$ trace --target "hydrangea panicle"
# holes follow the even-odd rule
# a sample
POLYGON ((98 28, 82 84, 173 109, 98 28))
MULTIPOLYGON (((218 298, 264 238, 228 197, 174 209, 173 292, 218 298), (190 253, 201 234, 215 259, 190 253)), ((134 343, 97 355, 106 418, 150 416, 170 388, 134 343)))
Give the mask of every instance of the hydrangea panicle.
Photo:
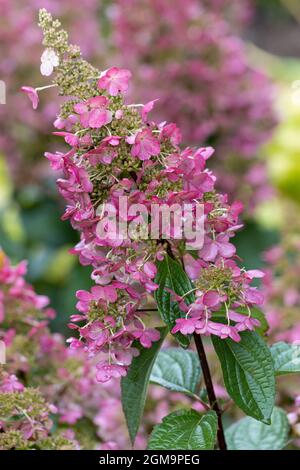
MULTIPOLYGON (((187 272, 192 273, 196 301, 187 306, 184 298, 179 299, 187 317, 177 321, 174 330, 187 334, 192 331, 205 335, 214 335, 239 341, 239 331, 252 328, 257 324, 251 320, 251 307, 262 303, 262 297, 258 290, 250 285, 253 277, 262 275, 258 272, 249 274, 238 266, 234 247, 230 240, 240 226, 238 220, 242 207, 240 203, 229 205, 227 196, 218 193, 215 188, 216 177, 206 166, 207 160, 213 153, 212 147, 180 148, 181 133, 175 123, 158 123, 149 119, 148 114, 155 104, 125 104, 124 97, 131 75, 129 71, 116 68, 101 72, 86 62, 77 47, 68 45, 67 35, 46 10, 40 10, 40 25, 44 34, 44 45, 54 51, 58 58, 58 65, 54 68, 53 80, 66 100, 62 105, 57 120, 63 129, 63 122, 68 122, 68 130, 58 132, 71 148, 64 154, 46 154, 53 168, 62 171, 63 175, 57 181, 58 189, 68 204, 63 219, 70 219, 72 226, 80 232, 81 239, 72 252, 79 255, 80 262, 93 268, 92 277, 96 284, 90 292, 77 291, 79 315, 73 316, 71 328, 79 332, 79 339, 70 339, 71 348, 77 350, 81 348, 97 363, 97 379, 101 382, 124 376, 132 359, 137 353, 134 341, 146 348, 159 339, 159 331, 146 326, 144 317, 153 293, 158 287, 155 281, 156 263, 169 253, 176 259, 180 253, 186 253, 187 240, 176 238, 176 226, 171 227, 171 240, 165 240, 165 232, 160 228, 159 237, 155 240, 145 237, 142 231, 135 231, 133 237, 112 237, 107 220, 100 232, 99 225, 104 219, 103 204, 109 203, 123 223, 134 222, 138 224, 140 220, 129 212, 121 216, 120 197, 126 197, 129 204, 138 204, 149 208, 154 202, 158 206, 189 203, 195 212, 197 204, 203 205, 205 239, 203 248, 196 253, 196 258, 184 257, 187 272), (235 315, 242 307, 247 314, 235 315), (214 318, 217 311, 223 312, 221 318, 214 318), (73 120, 74 113, 79 118, 73 120)), ((146 228, 150 228, 151 220, 147 218, 146 228)))

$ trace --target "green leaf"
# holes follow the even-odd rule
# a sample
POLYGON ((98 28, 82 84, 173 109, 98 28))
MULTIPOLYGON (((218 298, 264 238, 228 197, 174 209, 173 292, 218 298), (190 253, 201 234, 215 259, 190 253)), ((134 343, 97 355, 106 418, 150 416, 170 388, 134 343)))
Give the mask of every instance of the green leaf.
POLYGON ((171 348, 160 351, 154 365, 150 378, 151 382, 162 386, 172 391, 181 392, 191 395, 195 395, 201 376, 201 370, 198 358, 196 352, 184 350, 180 348, 171 348))
MULTIPOLYGON (((170 290, 176 293, 177 295, 182 296, 189 292, 191 292, 185 296, 186 303, 189 304, 193 302, 195 298, 194 293, 189 291, 193 290, 194 286, 179 263, 171 258, 170 256, 166 255, 163 261, 158 263, 158 272, 155 281, 159 286, 159 287, 154 294, 161 317, 171 331, 175 324, 175 320, 179 318, 185 317, 185 313, 181 311, 177 302, 172 300, 170 290)), ((174 335, 182 347, 187 348, 190 343, 190 336, 186 336, 179 333, 174 335)))
POLYGON ((267 424, 270 424, 270 418, 274 406, 275 394, 275 378, 273 360, 269 349, 261 337, 255 332, 246 331, 241 334, 241 340, 238 344, 230 339, 221 339, 212 335, 212 340, 217 354, 221 363, 225 385, 229 394, 236 404, 248 415, 267 424))
POLYGON ((275 375, 284 375, 294 373, 300 373, 300 344, 289 344, 284 342, 280 342, 273 345, 270 349, 274 362, 275 375))
POLYGON ((271 417, 271 425, 267 425, 256 420, 250 417, 247 417, 242 419, 228 428, 225 433, 226 442, 229 450, 280 450, 287 445, 289 429, 289 423, 286 414, 282 409, 275 407, 271 417))
POLYGON ((130 437, 130 438, 133 445, 140 424, 145 404, 147 392, 151 371, 160 348, 167 333, 167 328, 157 328, 160 332, 160 340, 153 343, 151 348, 147 349, 142 347, 139 343, 135 343, 134 345, 140 352, 139 356, 135 357, 132 362, 125 377, 121 381, 121 395, 123 411, 125 416, 130 437))
POLYGON ((217 414, 213 411, 209 411, 206 415, 201 415, 194 410, 179 410, 163 418, 163 422, 155 426, 149 440, 148 449, 153 450, 213 450, 215 445, 217 432, 217 414))

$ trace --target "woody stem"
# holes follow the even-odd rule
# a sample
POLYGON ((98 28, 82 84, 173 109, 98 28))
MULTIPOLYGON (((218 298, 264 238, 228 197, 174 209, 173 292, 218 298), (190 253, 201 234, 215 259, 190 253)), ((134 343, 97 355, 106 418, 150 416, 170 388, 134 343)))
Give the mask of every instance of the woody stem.
POLYGON ((218 420, 218 427, 217 436, 219 448, 221 450, 227 450, 227 447, 225 439, 223 426, 222 419, 222 412, 219 406, 215 393, 211 375, 205 351, 202 340, 200 335, 194 333, 194 339, 202 370, 209 401, 212 410, 216 412, 218 420))

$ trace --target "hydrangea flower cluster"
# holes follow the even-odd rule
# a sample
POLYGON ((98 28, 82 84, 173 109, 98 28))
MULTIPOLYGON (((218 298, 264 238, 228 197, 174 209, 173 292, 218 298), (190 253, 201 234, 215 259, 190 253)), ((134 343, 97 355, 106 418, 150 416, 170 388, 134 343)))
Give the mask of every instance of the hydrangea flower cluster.
POLYGON ((218 177, 217 187, 230 195, 231 199, 239 198, 251 209, 259 202, 269 196, 272 192, 268 183, 264 163, 256 156, 261 146, 270 136, 276 120, 272 106, 273 89, 269 81, 263 73, 249 66, 243 41, 232 33, 232 27, 225 18, 235 14, 230 9, 243 8, 244 2, 229 2, 222 0, 211 2, 192 0, 182 2, 169 0, 118 0, 111 15, 114 27, 114 37, 112 41, 120 52, 118 61, 133 70, 134 88, 131 95, 133 99, 142 102, 159 97, 156 108, 155 117, 176 121, 182 130, 185 142, 194 145, 200 142, 214 146, 218 152, 213 164, 218 177), (224 13, 229 8, 229 15, 224 13))
POLYGON ((21 385, 17 381, 15 376, 5 377, 0 370, 0 378, 3 383, 0 393, 1 404, 0 409, 0 450, 40 450, 44 449, 55 450, 63 450, 74 449, 73 443, 63 436, 57 435, 52 436, 50 431, 53 423, 49 416, 54 407, 47 404, 38 390, 24 387, 20 390, 21 385))
POLYGON ((240 269, 231 258, 235 251, 234 245, 229 242, 227 237, 217 235, 218 241, 209 241, 200 252, 200 259, 196 260, 190 255, 185 255, 185 267, 187 272, 196 285, 195 289, 197 300, 188 307, 184 302, 180 304, 181 309, 186 312, 186 318, 176 319, 176 325, 173 329, 173 334, 179 331, 184 335, 193 333, 206 335, 210 334, 218 336, 223 339, 229 337, 236 342, 240 341, 239 333, 246 330, 253 330, 260 325, 259 320, 251 317, 251 306, 263 304, 263 295, 254 287, 249 286, 254 278, 261 278, 264 274, 258 270, 245 271, 240 269), (219 312, 223 310, 227 324, 219 323, 214 316, 214 312, 219 312), (213 266, 206 262, 212 259, 216 262, 213 266), (245 306, 248 310, 247 316, 243 310, 245 306), (214 253, 216 243, 217 245, 218 254, 214 253), (242 307, 242 313, 238 312, 242 307))
POLYGON ((72 349, 84 349, 96 363, 98 381, 103 382, 126 375, 128 366, 138 351, 134 344, 135 339, 146 349, 159 339, 159 331, 146 327, 143 318, 149 307, 149 302, 158 286, 156 282, 157 264, 167 253, 180 260, 184 254, 186 270, 195 284, 196 301, 187 307, 184 297, 177 299, 186 317, 177 321, 175 328, 187 335, 192 331, 206 335, 214 335, 239 341, 239 331, 256 328, 257 320, 251 318, 251 307, 262 302, 262 296, 256 288, 250 286, 252 279, 263 274, 258 271, 245 271, 237 266, 234 245, 229 241, 239 227, 238 217, 242 209, 241 203, 228 204, 227 196, 219 194, 214 188, 216 179, 213 173, 206 168, 206 160, 214 153, 211 147, 180 149, 181 133, 176 124, 152 121, 148 116, 154 105, 153 100, 144 105, 125 104, 124 95, 128 88, 131 75, 129 71, 114 67, 101 72, 82 59, 79 48, 69 45, 67 35, 45 10, 40 11, 40 22, 44 35, 44 46, 58 57, 53 83, 66 98, 54 125, 60 129, 54 133, 61 136, 70 147, 66 153, 45 153, 52 167, 64 174, 56 181, 60 192, 68 203, 63 219, 70 219, 72 226, 81 233, 81 240, 73 250, 79 257, 82 264, 93 267, 92 275, 95 285, 90 291, 77 291, 79 314, 72 315, 70 327, 79 332, 80 339, 73 338, 69 340, 72 349), (154 203, 160 207, 188 203, 195 213, 199 204, 203 207, 205 236, 204 245, 195 252, 195 258, 186 253, 186 240, 176 237, 176 224, 170 227, 170 238, 161 227, 157 239, 146 238, 144 231, 152 223, 150 214, 141 226, 140 216, 121 212, 120 197, 125 197, 129 204, 138 204, 148 208, 154 203), (125 224, 136 224, 137 228, 132 237, 123 237, 122 231, 115 238, 105 217, 107 202, 114 209, 117 219, 125 224), (214 313, 223 310, 220 320, 214 319, 214 313))
MULTIPOLYGON (((0 338, 6 346, 7 364, 0 366, 0 450, 19 449, 74 449, 75 443, 62 433, 52 433, 53 422, 51 417, 58 411, 52 401, 53 397, 42 393, 37 387, 38 384, 30 380, 30 367, 36 366, 34 355, 40 356, 39 343, 47 332, 45 319, 53 314, 51 309, 45 308, 48 302, 47 297, 37 295, 31 286, 27 284, 23 277, 26 272, 26 262, 21 262, 17 267, 12 267, 7 257, 0 251, 0 338)), ((35 368, 34 377, 37 371, 35 368)))
POLYGON ((0 137, 0 153, 7 157, 7 162, 19 184, 24 183, 26 179, 39 178, 40 174, 36 167, 35 176, 29 170, 28 161, 35 159, 37 164, 42 147, 42 141, 49 132, 49 122, 55 115, 56 110, 50 93, 44 96, 40 115, 30 111, 24 103, 20 102, 18 92, 19 88, 25 81, 38 79, 36 64, 40 59, 40 32, 36 24, 37 9, 43 6, 62 18, 70 30, 72 39, 80 44, 86 56, 90 58, 101 56, 100 26, 97 16, 100 3, 96 0, 84 0, 80 1, 72 0, 0 0, 1 19, 0 38, 0 78, 6 83, 7 97, 7 106, 0 106, 0 117, 2 129, 0 137), (22 47, 20 47, 20 38, 22 38, 22 47), (86 34, 81 34, 83 29, 86 34))

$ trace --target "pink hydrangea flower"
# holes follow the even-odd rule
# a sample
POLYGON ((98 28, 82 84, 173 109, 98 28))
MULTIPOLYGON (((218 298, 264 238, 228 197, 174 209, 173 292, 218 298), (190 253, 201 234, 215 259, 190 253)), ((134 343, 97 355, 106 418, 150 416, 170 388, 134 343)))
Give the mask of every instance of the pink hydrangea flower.
POLYGON ((226 296, 222 295, 224 296, 221 295, 216 291, 211 290, 211 291, 206 292, 203 296, 202 301, 204 305, 210 308, 218 306, 222 302, 226 300, 226 296))
POLYGON ((141 329, 137 330, 132 333, 135 338, 138 339, 142 346, 146 348, 151 348, 153 342, 158 341, 160 338, 160 334, 158 330, 149 328, 147 329, 141 329))
POLYGON ((53 135, 60 136, 64 137, 65 142, 72 146, 76 146, 78 145, 80 141, 79 137, 75 134, 68 132, 62 131, 60 132, 53 132, 53 135))
POLYGON ((264 297, 263 293, 256 288, 254 287, 249 287, 245 292, 244 298, 247 303, 251 304, 262 305, 264 301, 264 297))
POLYGON ((142 109, 141 115, 144 122, 147 122, 148 118, 148 113, 151 112, 154 107, 156 101, 158 101, 158 99, 154 99, 156 100, 152 100, 145 104, 142 109))
MULTIPOLYGON (((95 341, 95 343, 97 347, 101 347, 108 341, 109 337, 109 332, 108 330, 103 323, 95 321, 88 329, 87 327, 87 335, 91 340, 95 341)), ((82 329, 81 332, 83 331, 82 329)))
POLYGON ((176 319, 176 325, 173 327, 172 332, 174 334, 178 332, 180 332, 184 335, 186 335, 194 333, 196 326, 198 322, 198 318, 179 318, 181 319, 176 319))
POLYGON ((179 145, 180 144, 182 140, 182 136, 181 131, 175 123, 163 123, 163 125, 160 125, 161 132, 160 137, 163 139, 168 138, 166 139, 170 139, 171 143, 175 146, 179 145))
POLYGON ((126 367, 117 364, 99 363, 97 366, 98 371, 96 375, 96 380, 99 382, 104 383, 108 381, 112 378, 117 378, 122 377, 126 375, 126 367))
POLYGON ((129 85, 129 81, 131 77, 131 73, 129 70, 117 68, 118 67, 112 67, 104 72, 100 78, 98 84, 99 89, 106 89, 111 96, 115 96, 120 93, 125 93, 128 89, 129 85))
POLYGON ((218 336, 222 339, 229 338, 236 342, 240 342, 241 338, 235 326, 225 325, 221 323, 213 322, 209 321, 207 327, 207 333, 212 334, 218 336))
POLYGON ((39 97, 37 92, 34 88, 26 86, 22 86, 24 87, 21 87, 21 91, 23 91, 29 98, 32 104, 32 106, 34 110, 37 109, 39 102, 39 97))
POLYGON ((103 96, 97 96, 92 98, 91 98, 85 102, 79 103, 74 105, 74 111, 80 115, 80 123, 85 127, 96 128, 100 128, 105 125, 110 123, 112 119, 112 112, 106 108, 110 100, 103 96))
POLYGON ((150 262, 146 262, 143 266, 143 270, 148 277, 149 275, 149 278, 155 278, 155 277, 157 273, 157 269, 154 263, 150 262))
POLYGON ((236 322, 235 329, 240 332, 247 330, 254 330, 255 328, 260 326, 260 321, 257 319, 244 315, 240 314, 237 312, 230 310, 229 313, 229 318, 234 321, 236 322))
POLYGON ((160 149, 160 145, 157 139, 153 135, 150 129, 145 129, 140 131, 136 134, 131 152, 132 157, 137 157, 141 160, 149 160, 153 156, 159 155, 160 149))
POLYGON ((221 234, 216 237, 216 239, 214 240, 206 238, 203 248, 201 250, 201 257, 206 261, 215 261, 217 256, 221 256, 225 258, 231 258, 235 254, 236 250, 235 246, 228 241, 229 237, 225 234, 221 234))
POLYGON ((53 170, 57 170, 58 171, 62 169, 63 167, 63 160, 64 154, 60 152, 53 153, 49 152, 45 152, 45 157, 50 161, 50 165, 53 170))

